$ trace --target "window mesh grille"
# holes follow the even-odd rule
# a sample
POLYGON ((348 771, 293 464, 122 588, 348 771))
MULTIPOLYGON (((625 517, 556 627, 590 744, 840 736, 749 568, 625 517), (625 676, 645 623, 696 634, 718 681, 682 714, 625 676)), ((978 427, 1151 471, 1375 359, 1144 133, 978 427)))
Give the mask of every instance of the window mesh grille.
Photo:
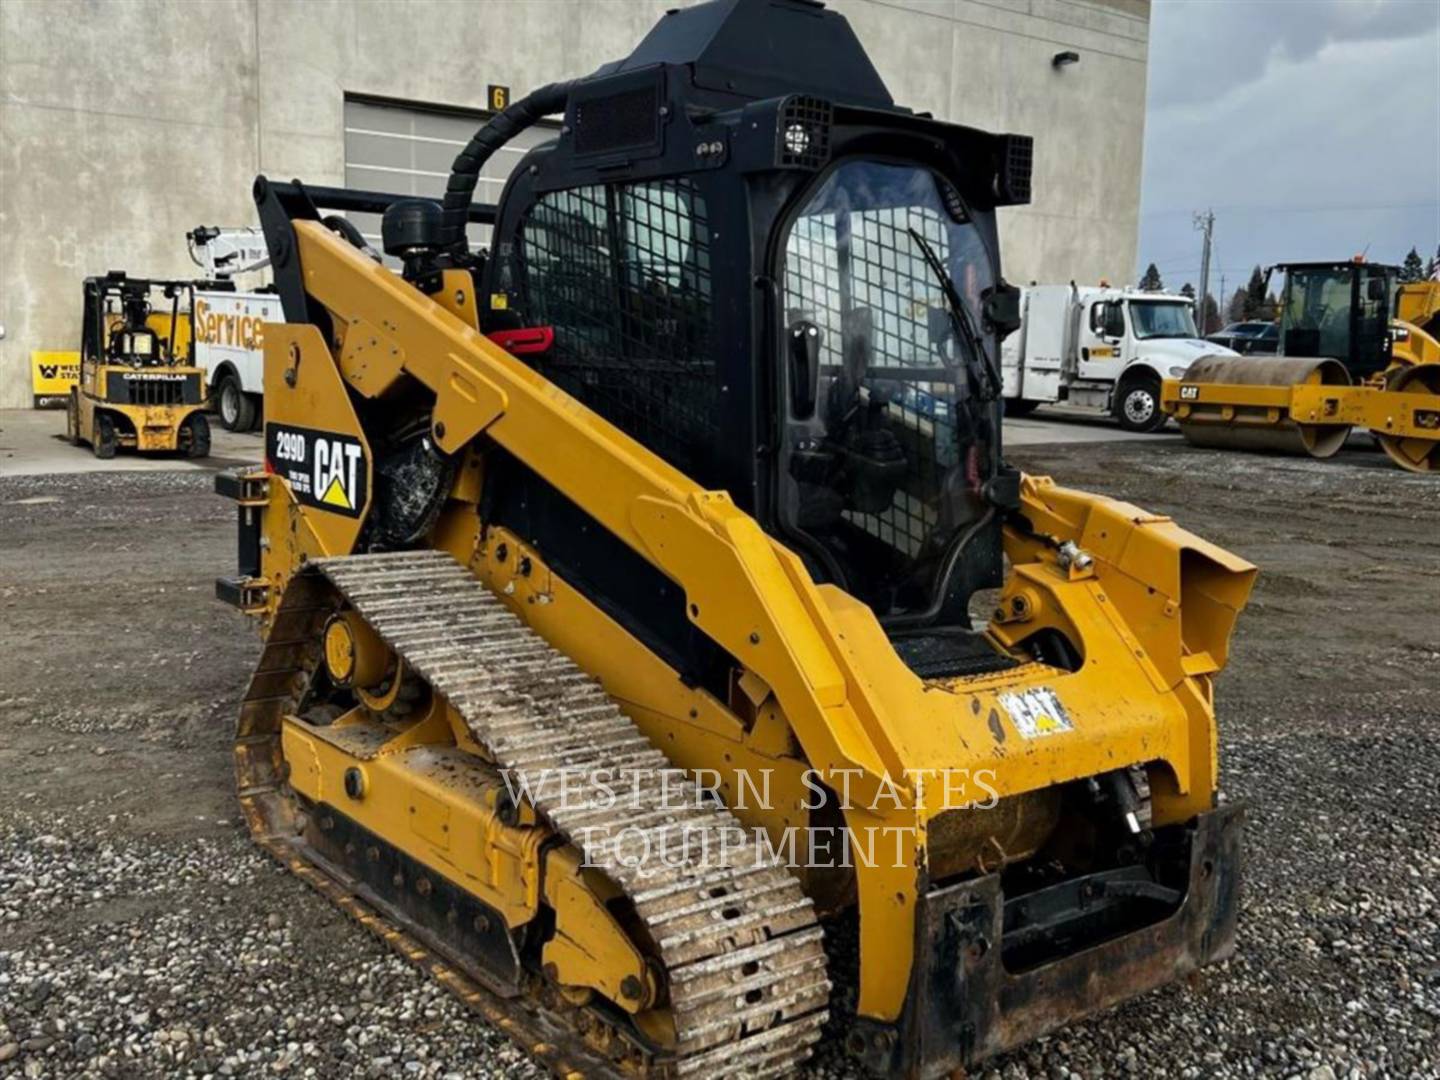
POLYGON ((878 392, 888 397, 883 409, 888 425, 900 440, 909 464, 904 487, 896 492, 891 507, 877 515, 844 510, 845 519, 911 558, 921 555, 940 524, 934 497, 959 456, 952 402, 956 393, 949 363, 940 350, 950 334, 948 319, 937 327, 931 320, 944 316, 945 301, 910 230, 923 237, 943 264, 948 258, 948 229, 937 212, 921 205, 844 213, 822 213, 798 219, 787 242, 785 288, 787 319, 810 319, 822 330, 821 369, 831 379, 839 374, 847 331, 854 335, 854 314, 868 311, 869 361, 863 393, 868 401, 878 392))
POLYGON ((545 195, 531 210, 519 233, 516 256, 522 268, 519 283, 528 322, 554 327, 555 345, 538 365, 546 376, 681 470, 704 482, 704 467, 719 436, 717 418, 720 403, 712 345, 712 287, 708 224, 704 199, 686 179, 629 185, 589 186, 545 195))

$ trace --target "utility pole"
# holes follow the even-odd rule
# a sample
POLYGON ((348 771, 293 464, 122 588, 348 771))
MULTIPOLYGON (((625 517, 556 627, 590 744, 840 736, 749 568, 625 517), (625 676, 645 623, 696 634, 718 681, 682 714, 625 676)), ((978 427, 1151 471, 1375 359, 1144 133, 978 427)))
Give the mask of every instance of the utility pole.
MULTIPOLYGON (((1206 316, 1210 265, 1213 236, 1214 218, 1213 210, 1208 210, 1202 214, 1197 212, 1194 216, 1194 228, 1203 233, 1202 257, 1200 275, 1201 320, 1203 325, 1206 321, 1206 316)), ((1202 334, 1206 332, 1207 327, 1202 325, 1201 330, 1202 334)), ((1217 309, 1222 301, 1217 300, 1217 309)))
POLYGON ((1222 325, 1228 321, 1228 311, 1226 307, 1227 297, 1225 283, 1225 275, 1222 269, 1220 276, 1219 296, 1217 298, 1217 310, 1222 325))

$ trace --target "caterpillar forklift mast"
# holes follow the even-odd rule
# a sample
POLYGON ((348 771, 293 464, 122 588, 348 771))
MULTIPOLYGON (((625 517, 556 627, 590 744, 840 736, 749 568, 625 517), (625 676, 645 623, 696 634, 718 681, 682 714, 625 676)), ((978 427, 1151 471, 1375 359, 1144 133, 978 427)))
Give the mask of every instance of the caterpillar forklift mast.
POLYGON ((1227 956, 1235 946, 1242 808, 1218 798, 1214 686, 1255 569, 1154 514, 1018 473, 1001 456, 998 341, 1016 325, 1016 291, 1000 276, 995 209, 1028 201, 1032 142, 943 123, 896 106, 844 18, 802 0, 724 0, 667 13, 629 57, 581 79, 537 89, 488 121, 456 160, 443 203, 256 180, 256 198, 286 322, 265 327, 265 468, 220 476, 216 489, 239 502, 240 573, 217 581, 218 595, 258 618, 266 644, 242 705, 234 754, 242 809, 258 842, 562 1075, 767 1077, 792 1073, 819 1039, 839 982, 856 1015, 838 1026, 849 1050, 879 1075, 940 1077, 1227 956), (514 134, 549 114, 563 118, 556 138, 521 159, 495 207, 470 203, 481 167, 514 134), (376 207, 403 275, 384 269, 337 210, 376 207), (830 965, 823 927, 858 922, 858 971, 830 965), (494 224, 489 252, 467 250, 466 219, 494 224))
POLYGON ((72 444, 89 443, 97 458, 111 459, 121 446, 145 452, 181 450, 191 457, 207 457, 210 446, 209 424, 203 413, 205 394, 203 372, 195 365, 190 320, 194 287, 188 282, 133 279, 120 271, 85 279, 79 383, 71 391, 67 414, 67 434, 72 444), (167 302, 157 305, 157 293, 167 302))
POLYGON ((1346 263, 1295 263, 1270 268, 1285 272, 1278 358, 1208 357, 1196 361, 1179 379, 1167 380, 1162 388, 1162 409, 1176 417, 1184 437, 1194 445, 1213 448, 1272 451, 1330 458, 1344 446, 1353 427, 1368 428, 1392 461, 1408 471, 1424 473, 1440 469, 1440 281, 1397 284, 1398 268, 1356 260, 1346 263))

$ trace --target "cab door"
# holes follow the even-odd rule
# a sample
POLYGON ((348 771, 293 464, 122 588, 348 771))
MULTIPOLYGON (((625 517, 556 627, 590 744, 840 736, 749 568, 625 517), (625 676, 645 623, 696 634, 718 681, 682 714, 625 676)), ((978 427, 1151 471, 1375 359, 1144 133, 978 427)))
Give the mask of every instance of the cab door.
POLYGON ((1078 374, 1081 379, 1096 381, 1115 381, 1124 365, 1124 344, 1126 336, 1126 319, 1123 299, 1107 299, 1102 297, 1092 300, 1083 311, 1077 337, 1079 348, 1078 374))
POLYGON ((1349 366, 1353 378, 1360 380, 1383 370, 1389 365, 1391 346, 1389 320, 1396 273, 1390 267, 1366 265, 1360 271, 1355 289, 1353 331, 1353 342, 1349 366))

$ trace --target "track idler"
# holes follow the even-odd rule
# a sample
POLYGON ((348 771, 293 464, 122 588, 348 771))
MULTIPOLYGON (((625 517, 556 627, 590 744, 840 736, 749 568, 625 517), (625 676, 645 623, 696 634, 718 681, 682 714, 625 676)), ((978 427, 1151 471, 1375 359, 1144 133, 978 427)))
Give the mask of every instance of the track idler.
POLYGON ((1349 423, 1317 423, 1294 416, 1289 408, 1266 400, 1267 394, 1246 394, 1246 388, 1289 387, 1300 385, 1351 386, 1347 370, 1337 361, 1329 359, 1272 358, 1208 356, 1195 361, 1180 380, 1182 410, 1176 415, 1182 434, 1190 444, 1207 448, 1269 451, 1310 456, 1319 459, 1330 458, 1343 447, 1352 429, 1349 423), (1238 389, 1225 402, 1185 401, 1185 387, 1221 383, 1238 389))

